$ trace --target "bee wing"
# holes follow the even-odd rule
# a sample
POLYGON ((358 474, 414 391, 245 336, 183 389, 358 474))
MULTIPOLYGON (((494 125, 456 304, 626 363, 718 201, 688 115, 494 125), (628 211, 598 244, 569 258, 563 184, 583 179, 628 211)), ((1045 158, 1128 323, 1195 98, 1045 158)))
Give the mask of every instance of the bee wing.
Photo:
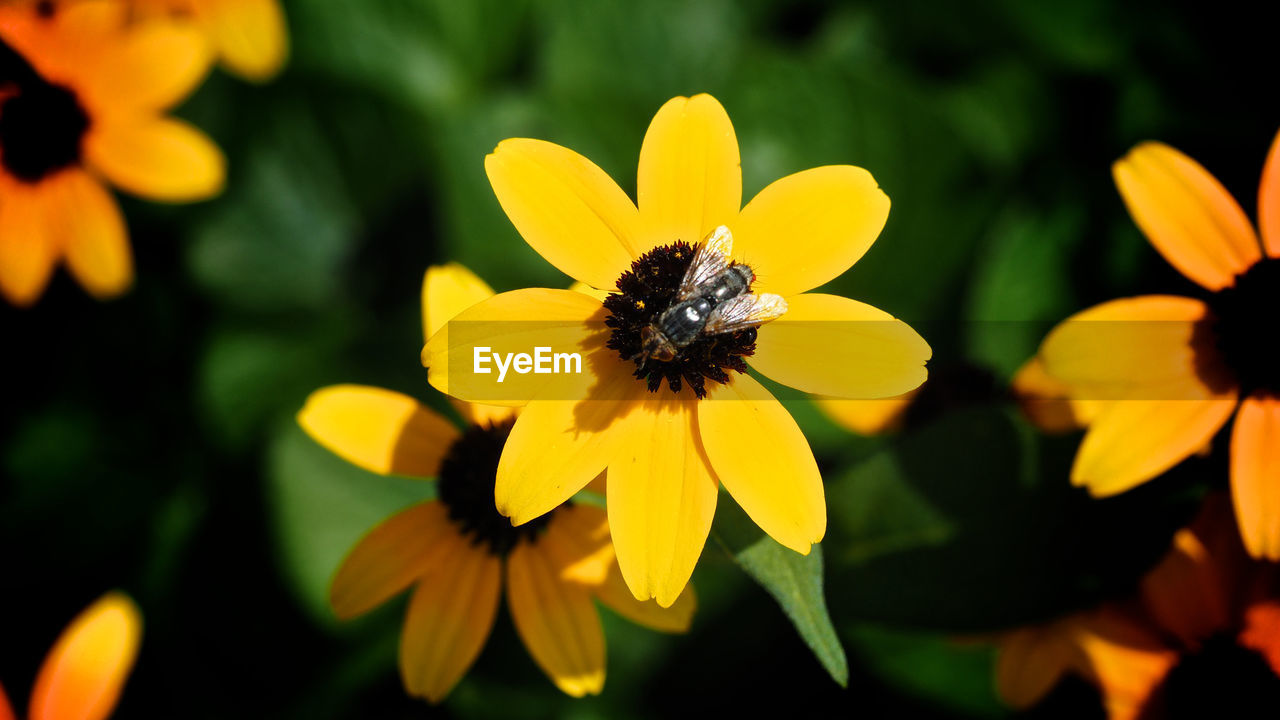
POLYGON ((696 295, 698 288, 717 276, 728 268, 730 264, 729 256, 732 248, 733 237, 728 228, 722 225, 711 232, 698 247, 692 260, 682 279, 673 302, 682 302, 696 295))
POLYGON ((788 305, 785 299, 780 295, 769 293, 756 294, 744 293, 721 303, 712 310, 704 327, 704 332, 708 334, 723 334, 758 326, 778 318, 786 312, 788 305))

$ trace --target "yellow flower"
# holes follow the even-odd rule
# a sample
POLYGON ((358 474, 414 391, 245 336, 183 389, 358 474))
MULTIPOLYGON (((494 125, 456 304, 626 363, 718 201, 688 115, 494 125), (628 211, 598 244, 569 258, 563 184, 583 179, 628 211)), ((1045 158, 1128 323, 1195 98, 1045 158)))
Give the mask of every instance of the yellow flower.
MULTIPOLYGON (((444 699, 478 655, 494 623, 504 572, 507 602, 517 630, 536 662, 560 689, 573 697, 599 693, 605 680, 605 642, 593 598, 633 621, 667 632, 687 631, 696 602, 689 591, 670 609, 634 600, 618 573, 604 510, 582 503, 569 503, 530 524, 515 528, 497 513, 492 502, 493 485, 501 451, 515 416, 514 409, 458 404, 471 426, 461 430, 408 396, 378 388, 343 384, 313 392, 297 419, 314 439, 348 461, 376 473, 436 479, 437 498, 402 510, 375 527, 348 554, 331 584, 330 603, 338 618, 357 617, 413 585, 401 639, 399 667, 407 692, 436 703, 444 699)), ((424 324, 430 333, 452 315, 493 294, 485 284, 457 265, 430 269, 424 283, 424 324)))
POLYGON ((288 33, 284 14, 278 0, 124 0, 144 12, 162 12, 191 18, 206 35, 220 61, 226 69, 250 81, 263 82, 277 74, 287 59, 288 51, 288 33))
POLYGON ((64 260, 73 276, 94 296, 102 298, 121 294, 132 281, 132 260, 124 220, 104 181, 138 196, 170 203, 203 199, 220 192, 224 178, 224 156, 208 138, 189 124, 163 116, 164 111, 186 97, 205 75, 210 63, 206 42, 188 25, 166 20, 128 25, 123 5, 87 0, 66 6, 25 3, 0 6, 0 292, 15 304, 28 305, 39 299, 58 260, 64 260))
MULTIPOLYGON (((32 720, 103 720, 111 714, 117 703, 125 681, 135 661, 141 636, 142 622, 139 610, 127 596, 113 592, 104 596, 74 619, 55 643, 37 676, 29 703, 28 717, 32 720)), ((0 686, 0 720, 15 720, 16 716, 0 686)))
POLYGON ((890 397, 909 391, 924 381, 930 348, 910 327, 878 309, 843 297, 806 292, 840 275, 867 251, 886 222, 890 202, 866 170, 850 166, 825 166, 790 175, 766 187, 743 209, 739 149, 728 115, 713 97, 701 95, 667 101, 652 121, 640 151, 637 206, 604 172, 585 158, 559 145, 532 139, 505 139, 486 160, 486 171, 501 206, 525 240, 549 262, 587 287, 588 293, 534 288, 500 294, 465 311, 429 340, 422 355, 434 387, 462 399, 524 407, 501 458, 495 497, 499 511, 520 526, 557 506, 607 468, 609 522, 623 575, 636 598, 673 603, 691 574, 708 535, 721 483, 758 525, 785 547, 804 553, 825 534, 826 518, 822 482, 810 448, 795 422, 763 385, 744 373, 748 366, 783 384, 811 393, 846 398, 890 397), (754 272, 750 293, 772 293, 784 299, 785 314, 757 330, 700 336, 665 362, 640 352, 650 324, 671 304, 696 245, 722 225, 730 231, 732 260, 754 272), (538 345, 580 354, 583 373, 498 375, 476 372, 472 356, 485 346, 495 355, 529 353, 538 345))
POLYGON ((1012 631, 1000 640, 996 671, 996 689, 1007 704, 1020 710, 1039 702, 1066 673, 1078 675, 1098 687, 1110 720, 1164 717, 1154 710, 1171 701, 1180 701, 1189 716, 1203 717, 1195 692, 1210 691, 1214 714, 1233 718, 1232 703, 1247 703, 1247 689, 1217 684, 1219 680, 1275 682, 1280 669, 1280 605, 1275 596, 1275 567, 1249 561, 1245 554, 1226 497, 1211 496, 1192 525, 1177 532, 1165 558, 1142 579, 1138 596, 1110 602, 1045 624, 1012 631), (1208 669, 1213 679, 1202 677, 1208 669))
POLYGON ((1062 384, 1090 425, 1072 468, 1072 482, 1101 497, 1123 492, 1158 475, 1207 445, 1234 414, 1231 444, 1231 486, 1244 542, 1251 555, 1280 561, 1280 333, 1276 324, 1280 305, 1280 135, 1266 162, 1259 194, 1260 241, 1240 206, 1204 168, 1172 147, 1144 142, 1114 165, 1114 177, 1131 215, 1155 248, 1180 272, 1206 290, 1204 300, 1169 295, 1143 296, 1107 302, 1073 316, 1050 332, 1038 354, 1049 379, 1062 384))

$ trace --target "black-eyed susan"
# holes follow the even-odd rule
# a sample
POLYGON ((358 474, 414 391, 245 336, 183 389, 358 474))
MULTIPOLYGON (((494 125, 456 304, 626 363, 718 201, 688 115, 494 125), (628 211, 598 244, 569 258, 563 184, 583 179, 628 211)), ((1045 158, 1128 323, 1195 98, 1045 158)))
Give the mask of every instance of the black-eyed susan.
MULTIPOLYGON (((414 505, 388 518, 363 538, 346 557, 331 584, 330 603, 338 618, 356 617, 409 588, 413 588, 401 637, 399 665, 406 691, 434 703, 443 700, 479 654, 495 619, 504 574, 508 607, 517 630, 536 662, 561 690, 573 696, 599 693, 605 680, 605 642, 594 599, 629 619, 661 631, 682 632, 688 628, 696 602, 688 591, 670 609, 633 599, 618 571, 604 510, 582 503, 567 503, 531 523, 516 528, 494 510, 493 490, 499 459, 516 414, 514 409, 457 403, 470 425, 462 430, 408 396, 379 388, 347 385, 324 388, 312 394, 297 419, 314 439, 348 461, 376 473, 435 479, 436 499, 414 505)), ((457 265, 430 269, 423 288, 425 330, 431 334, 449 317, 492 295, 486 284, 457 265)))
POLYGON ((1050 332, 1038 356, 1051 380, 1064 384, 1071 399, 1086 401, 1089 426, 1072 470, 1072 481, 1101 497, 1122 492, 1154 477, 1208 444, 1234 415, 1231 443, 1231 485, 1244 543, 1252 555, 1280 561, 1280 334, 1275 323, 1280 302, 1280 135, 1266 161, 1259 193, 1260 240, 1240 206, 1215 178, 1192 159, 1161 143, 1142 143, 1114 165, 1112 172, 1131 215, 1148 239, 1168 262, 1206 291, 1203 299, 1166 295, 1141 296, 1107 302, 1073 316, 1050 332))
MULTIPOLYGON (((101 598, 72 621, 54 644, 37 675, 28 705, 27 717, 31 720, 103 720, 111 715, 117 704, 127 678, 135 662, 141 637, 142 621, 138 608, 127 596, 114 592, 101 598)), ((16 720, 16 715, 0 686, 0 720, 16 720)))
POLYGON ((288 32, 283 11, 278 0, 122 0, 132 4, 142 17, 155 13, 168 14, 184 18, 190 18, 207 37, 222 65, 230 71, 250 81, 261 82, 270 79, 279 72, 288 56, 288 32))
POLYGON ((115 2, 88 0, 71 4, 17 3, 0 6, 0 199, 0 292, 14 304, 29 305, 39 298, 59 260, 64 260, 72 275, 95 297, 109 297, 126 290, 132 279, 132 259, 124 221, 106 182, 141 198, 179 203, 211 197, 222 188, 225 162, 217 146, 190 124, 164 116, 164 111, 188 95, 206 74, 210 61, 207 43, 189 24, 168 20, 128 23, 124 6, 115 2))
POLYGON ((1110 720, 1129 720, 1171 717, 1246 717, 1280 691, 1280 605, 1275 568, 1246 557, 1226 497, 1211 496, 1192 525, 1176 533, 1167 556, 1143 577, 1136 597, 1120 599, 1049 623, 1008 633, 1000 643, 996 672, 997 691, 1006 702, 1017 709, 1036 704, 1067 674, 1079 676, 1097 687, 1110 720))
POLYGON ((911 328, 881 310, 843 297, 806 292, 842 274, 868 250, 887 220, 889 200, 866 170, 848 165, 819 167, 790 175, 766 187, 744 208, 737 140, 727 114, 714 97, 700 95, 668 101, 652 120, 640 151, 637 206, 599 167, 565 147, 533 139, 505 139, 484 162, 500 205, 525 240, 550 263, 586 286, 591 294, 541 288, 502 293, 465 311, 429 340, 422 354, 434 387, 465 400, 523 406, 498 467, 497 509, 519 526, 539 517, 607 469, 607 507, 619 564, 635 597, 672 604, 688 580, 708 536, 720 483, 768 535, 802 554, 825 535, 826 517, 822 482, 810 448, 795 422, 764 386, 745 373, 749 366, 778 382, 818 395, 863 399, 901 395, 922 383, 931 349, 911 328), (541 347, 581 357, 582 373, 490 374, 474 363, 478 347, 508 359, 541 347), (681 288, 695 255, 715 243, 720 274, 703 276, 691 296, 681 288), (773 320, 757 329, 726 320, 764 306, 773 320), (663 348, 669 310, 686 314, 678 338, 663 348), (714 324, 733 332, 697 332, 714 324))

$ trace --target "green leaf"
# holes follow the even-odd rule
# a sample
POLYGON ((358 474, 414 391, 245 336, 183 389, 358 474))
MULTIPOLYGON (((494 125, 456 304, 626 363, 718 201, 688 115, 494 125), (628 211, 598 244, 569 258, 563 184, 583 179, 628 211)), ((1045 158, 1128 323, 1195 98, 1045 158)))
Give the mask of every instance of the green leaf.
POLYGON ((847 686, 849 673, 846 655, 830 618, 823 593, 823 558, 821 544, 814 544, 809 555, 802 555, 780 545, 760 530, 734 502, 720 502, 713 530, 714 537, 736 562, 778 602, 802 638, 834 680, 842 686, 847 686))
POLYGON ((895 629, 869 624, 858 624, 851 627, 844 627, 853 653, 861 665, 886 682, 917 698, 923 698, 971 718, 1003 717, 1008 713, 996 696, 992 679, 995 652, 990 644, 930 633, 895 629))

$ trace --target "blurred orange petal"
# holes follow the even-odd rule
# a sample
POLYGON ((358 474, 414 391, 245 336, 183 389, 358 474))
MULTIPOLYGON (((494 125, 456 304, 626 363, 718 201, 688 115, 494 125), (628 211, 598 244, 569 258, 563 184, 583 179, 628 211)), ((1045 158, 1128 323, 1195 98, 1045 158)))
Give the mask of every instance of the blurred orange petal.
POLYGON ((1211 291, 1231 286, 1236 276, 1242 273, 1261 258, 1261 251, 1252 227, 1240 206, 1219 182, 1193 159, 1162 143, 1148 142, 1137 146, 1113 165, 1114 179, 1132 217, 1155 248, 1185 276, 1211 291))
POLYGON ((132 254, 123 217, 115 200, 102 184, 83 170, 73 169, 62 173, 55 187, 57 192, 50 200, 58 209, 56 220, 63 245, 68 269, 88 292, 99 299, 120 294, 128 288, 133 278, 132 254))
POLYGON ((1280 133, 1276 134, 1265 164, 1259 190, 1258 206, 1259 224, 1263 241, 1268 254, 1272 257, 1280 258, 1280 133))
POLYGON ((436 704, 442 701, 463 676, 479 654, 491 630, 497 611, 501 578, 501 561, 484 547, 474 545, 460 535, 447 535, 449 548, 440 556, 446 560, 434 568, 419 582, 410 601, 402 634, 399 654, 401 675, 407 692, 436 704))
POLYGON ((521 542, 509 555, 507 563, 508 588, 507 595, 512 617, 521 638, 536 662, 562 691, 574 697, 600 693, 605 677, 604 637, 599 618, 587 587, 574 583, 566 583, 561 578, 564 568, 556 565, 538 542, 521 542))
POLYGON ((40 297, 48 283, 61 250, 56 241, 51 202, 44 184, 34 185, 15 181, 0 173, 0 291, 13 305, 30 306, 40 297))
POLYGON ((412 582, 427 574, 434 565, 445 561, 440 555, 453 545, 454 536, 460 535, 457 527, 449 520, 447 508, 441 502, 427 501, 396 513, 375 527, 354 546, 343 561, 330 586, 329 602, 336 616, 345 620, 361 615, 407 588, 412 582))
POLYGON ((1280 398, 1268 394, 1256 393, 1244 400, 1237 415, 1231 443, 1231 484, 1236 513, 1245 547, 1253 557, 1280 562, 1280 398))
POLYGON ((124 684, 136 658, 142 630, 142 618, 136 605, 125 595, 113 592, 106 595, 72 621, 52 649, 37 677, 32 694, 29 715, 32 720, 102 720, 108 717, 116 706, 124 684))
POLYGON ((209 33, 217 52, 228 69, 246 79, 257 82, 268 80, 280 70, 288 55, 288 33, 284 14, 278 0, 205 0, 194 4, 198 17, 209 33))
POLYGON ((226 161, 220 149, 202 132, 184 121, 159 117, 110 117, 94 120, 83 140, 86 163, 122 190, 147 199, 168 202, 183 202, 207 199, 219 193, 224 185, 226 161))

